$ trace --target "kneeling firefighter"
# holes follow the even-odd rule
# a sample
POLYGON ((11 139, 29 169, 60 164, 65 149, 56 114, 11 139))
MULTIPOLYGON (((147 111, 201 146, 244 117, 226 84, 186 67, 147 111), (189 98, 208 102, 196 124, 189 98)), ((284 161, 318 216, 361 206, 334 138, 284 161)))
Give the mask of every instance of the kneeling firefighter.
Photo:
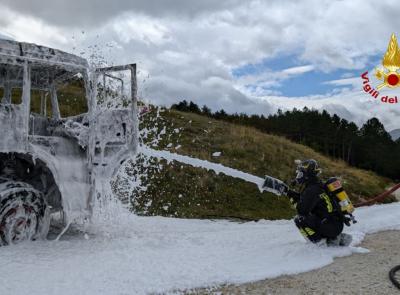
POLYGON ((281 194, 287 195, 298 213, 294 220, 296 225, 303 236, 313 243, 318 243, 325 238, 328 246, 345 246, 349 245, 352 239, 350 235, 342 233, 345 224, 349 226, 351 220, 355 222, 354 218, 351 213, 354 209, 346 193, 343 189, 339 180, 335 178, 331 178, 324 183, 320 180, 319 176, 321 170, 315 160, 312 159, 303 161, 297 161, 296 177, 292 184, 300 187, 298 191, 291 190, 287 185, 280 181, 278 187, 281 194))

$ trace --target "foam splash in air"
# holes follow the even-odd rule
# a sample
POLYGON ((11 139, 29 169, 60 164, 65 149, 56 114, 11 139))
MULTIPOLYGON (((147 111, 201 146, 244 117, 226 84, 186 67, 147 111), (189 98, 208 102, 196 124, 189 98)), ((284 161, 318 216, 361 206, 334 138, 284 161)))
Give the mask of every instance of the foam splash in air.
MULTIPOLYGON (((96 178, 95 188, 96 192, 91 220, 84 225, 85 231, 91 233, 102 236, 128 235, 132 235, 132 226, 136 217, 134 213, 129 210, 132 201, 134 201, 134 195, 147 190, 146 181, 151 169, 159 169, 159 165, 154 162, 151 158, 142 153, 138 152, 135 157, 126 161, 122 166, 112 180, 98 176, 96 178)), ((160 109, 157 107, 153 120, 158 122, 152 126, 139 128, 139 142, 143 144, 143 142, 148 141, 151 137, 150 144, 156 147, 166 134, 164 123, 160 115, 160 109)), ((139 124, 143 124, 145 118, 145 114, 138 117, 139 124)))
POLYGON ((215 163, 200 159, 178 154, 163 150, 158 150, 152 149, 144 145, 139 146, 139 151, 146 155, 150 157, 154 157, 167 160, 168 163, 172 161, 176 161, 190 165, 194 167, 201 168, 214 171, 217 174, 222 173, 228 176, 241 179, 245 181, 253 183, 257 185, 261 191, 262 187, 263 179, 257 176, 247 173, 243 172, 239 170, 228 167, 218 163, 215 163))

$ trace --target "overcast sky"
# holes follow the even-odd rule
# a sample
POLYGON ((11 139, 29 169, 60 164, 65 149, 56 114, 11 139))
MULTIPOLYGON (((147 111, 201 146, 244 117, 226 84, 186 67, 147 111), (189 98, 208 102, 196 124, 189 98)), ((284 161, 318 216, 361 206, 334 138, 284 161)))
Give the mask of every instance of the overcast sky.
MULTIPOLYGON (((274 113, 277 109, 308 106, 327 110, 360 124, 375 115, 384 123, 388 130, 400 128, 400 105, 387 105, 374 101, 361 91, 361 82, 359 75, 366 70, 371 71, 380 64, 392 33, 400 33, 395 29, 400 28, 400 7, 397 1, 331 1, 308 1, 167 0, 162 1, 138 0, 107 1, 103 0, 0 0, 0 36, 7 36, 19 41, 26 41, 54 47, 87 57, 92 54, 103 56, 111 64, 137 62, 140 70, 140 95, 145 99, 154 103, 166 105, 185 99, 194 101, 201 106, 205 104, 215 110, 222 108, 229 112, 240 112, 264 114, 274 113)), ((400 97, 400 88, 389 93, 400 97)))

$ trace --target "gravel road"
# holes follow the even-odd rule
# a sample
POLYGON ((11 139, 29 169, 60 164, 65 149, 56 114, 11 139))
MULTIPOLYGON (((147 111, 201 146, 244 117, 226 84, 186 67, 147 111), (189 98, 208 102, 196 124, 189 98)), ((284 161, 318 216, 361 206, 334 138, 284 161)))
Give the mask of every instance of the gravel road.
POLYGON ((388 273, 390 268, 400 263, 400 231, 387 231, 369 235, 366 237, 361 246, 370 250, 370 253, 362 254, 354 254, 348 257, 338 258, 331 264, 321 269, 296 275, 285 276, 241 285, 229 285, 211 289, 193 290, 188 294, 400 294, 400 290, 396 289, 391 283, 388 278, 388 273))

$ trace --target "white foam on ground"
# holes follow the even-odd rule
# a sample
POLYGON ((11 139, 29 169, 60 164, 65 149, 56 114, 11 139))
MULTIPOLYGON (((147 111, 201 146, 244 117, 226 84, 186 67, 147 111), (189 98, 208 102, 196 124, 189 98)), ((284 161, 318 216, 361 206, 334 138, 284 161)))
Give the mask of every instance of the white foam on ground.
MULTIPOLYGON (((227 283, 241 283, 274 277, 284 274, 293 274, 319 268, 332 262, 334 257, 350 255, 355 252, 365 252, 359 247, 338 248, 319 247, 305 242, 291 221, 264 221, 239 224, 227 221, 190 220, 155 217, 137 217, 124 210, 117 203, 113 203, 112 212, 89 228, 89 236, 84 234, 67 234, 59 241, 40 241, 0 248, 0 294, 59 294, 144 294, 154 292, 161 292, 227 283)), ((360 242, 365 234, 388 229, 400 229, 400 204, 389 204, 359 209, 355 212, 359 223, 345 230, 354 236, 356 244, 360 242)))

